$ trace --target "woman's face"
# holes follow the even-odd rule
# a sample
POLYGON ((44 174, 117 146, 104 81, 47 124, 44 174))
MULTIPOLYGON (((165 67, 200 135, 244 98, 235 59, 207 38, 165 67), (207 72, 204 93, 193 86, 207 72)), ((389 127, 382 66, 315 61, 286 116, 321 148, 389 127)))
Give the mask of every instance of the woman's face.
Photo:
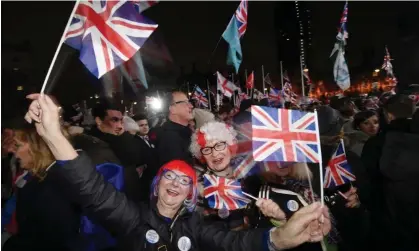
POLYGON ((379 127, 379 123, 378 118, 376 115, 373 115, 373 116, 369 118, 360 124, 359 127, 360 130, 370 136, 376 135, 378 131, 379 127))
POLYGON ((222 171, 226 169, 229 165, 231 160, 231 153, 227 143, 223 141, 218 141, 214 140, 214 141, 207 142, 207 143, 205 147, 201 149, 201 153, 203 156, 209 168, 214 171, 222 171))
POLYGON ((30 169, 33 163, 33 158, 29 148, 29 143, 25 142, 23 142, 15 138, 15 147, 16 145, 15 157, 19 160, 21 168, 26 169, 30 169))
POLYGON ((180 207, 185 200, 191 192, 192 181, 190 177, 186 176, 185 173, 175 170, 168 170, 163 173, 158 185, 158 199, 162 205, 170 207, 180 207))

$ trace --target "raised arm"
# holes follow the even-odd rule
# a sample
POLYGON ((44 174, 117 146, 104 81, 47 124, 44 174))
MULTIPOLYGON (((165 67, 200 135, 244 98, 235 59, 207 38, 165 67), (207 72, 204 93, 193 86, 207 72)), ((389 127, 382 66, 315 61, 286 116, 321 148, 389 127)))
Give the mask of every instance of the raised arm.
POLYGON ((59 166, 52 167, 48 173, 53 179, 57 186, 61 186, 70 199, 81 205, 92 219, 106 227, 111 232, 118 235, 125 235, 132 231, 140 221, 140 215, 138 207, 128 200, 124 194, 118 191, 109 183, 104 181, 103 176, 97 173, 94 166, 88 157, 83 154, 79 156, 70 143, 61 132, 58 113, 59 109, 48 96, 44 95, 32 94, 27 97, 34 100, 31 104, 28 113, 25 117, 29 122, 35 121, 35 125, 38 132, 43 138, 56 159, 59 166))

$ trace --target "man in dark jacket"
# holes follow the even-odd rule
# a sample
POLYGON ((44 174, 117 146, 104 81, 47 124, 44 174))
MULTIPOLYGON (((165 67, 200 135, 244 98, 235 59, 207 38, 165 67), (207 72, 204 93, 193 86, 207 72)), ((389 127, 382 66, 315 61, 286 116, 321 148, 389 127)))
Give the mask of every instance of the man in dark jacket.
MULTIPOLYGON (((403 222, 396 222, 393 213, 404 206, 395 204, 395 190, 391 191, 398 178, 409 176, 412 172, 408 171, 408 167, 398 169, 397 175, 393 177, 396 166, 391 165, 394 161, 393 157, 400 161, 397 166, 407 161, 413 165, 418 164, 412 159, 406 159, 403 161, 397 156, 401 156, 399 151, 395 151, 394 157, 392 152, 388 152, 390 149, 406 147, 410 144, 406 137, 401 136, 405 133, 410 133, 412 120, 411 119, 414 109, 413 101, 404 95, 397 95, 388 99, 383 108, 383 114, 388 124, 384 126, 378 135, 370 138, 365 144, 362 152, 361 159, 368 176, 370 185, 363 202, 367 206, 371 213, 372 235, 372 248, 379 250, 397 250, 396 247, 402 248, 404 244, 402 238, 397 237, 401 234, 400 229, 394 228, 403 222), (407 140, 394 145, 395 134, 407 140), (383 154, 385 149, 386 155, 383 154)), ((409 154, 409 151, 402 154, 409 154)), ((406 194, 411 194, 407 190, 406 194)), ((405 251, 411 249, 401 249, 405 251)))
POLYGON ((189 144, 190 146, 192 132, 188 126, 189 121, 193 119, 193 112, 192 114, 193 107, 185 93, 177 91, 170 93, 167 99, 167 104, 169 112, 168 121, 160 128, 156 129, 155 134, 157 135, 152 135, 158 155, 158 166, 161 166, 171 160, 180 159, 192 164, 192 157, 189 151, 189 144))
POLYGON ((123 130, 123 117, 119 107, 111 103, 103 101, 93 109, 93 115, 95 119, 96 125, 87 133, 108 143, 112 150, 121 162, 124 169, 124 174, 125 192, 128 197, 134 201, 139 201, 145 199, 146 194, 143 194, 139 176, 136 169, 144 165, 153 166, 154 162, 153 156, 150 152, 150 148, 143 144, 131 134, 123 130))

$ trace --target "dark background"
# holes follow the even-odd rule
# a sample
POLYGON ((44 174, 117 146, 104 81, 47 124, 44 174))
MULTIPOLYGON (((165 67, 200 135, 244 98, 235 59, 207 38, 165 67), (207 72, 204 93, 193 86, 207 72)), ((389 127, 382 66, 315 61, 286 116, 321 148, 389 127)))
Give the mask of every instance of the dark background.
MULTIPOLYGON (((12 117, 22 113, 26 107, 24 96, 29 93, 39 91, 73 6, 73 2, 1 2, 2 36, 2 118, 12 117), (23 91, 17 91, 17 86, 23 86, 23 91)), ((159 66, 152 73, 155 77, 149 90, 162 89, 176 86, 193 77, 211 78, 215 70, 226 71, 230 69, 225 65, 227 47, 223 39, 212 57, 211 53, 240 1, 228 2, 189 2, 161 2, 144 12, 144 15, 159 24, 158 33, 160 43, 164 43, 170 52, 172 59, 170 65, 159 66)), ((351 76, 352 84, 356 84, 366 77, 370 76, 374 69, 382 67, 384 54, 384 45, 388 45, 393 61, 395 73, 402 85, 417 83, 419 71, 419 2, 359 2, 349 2, 348 27, 349 36, 346 54, 351 76)), ((283 60, 284 68, 288 69, 294 84, 298 89, 299 75, 299 28, 295 12, 295 2, 267 2, 249 1, 247 32, 241 42, 244 60, 240 69, 239 76, 244 78, 244 70, 255 71, 256 87, 262 84, 261 66, 264 65, 265 73, 269 73, 275 81, 279 83, 279 62, 283 60)), ((344 2, 300 2, 301 11, 309 10, 310 18, 304 17, 306 61, 313 81, 323 80, 329 88, 335 88, 332 75, 333 61, 329 56, 335 41, 344 2), (310 36, 307 35, 307 20, 310 20, 310 36)), ((64 45, 50 79, 54 83, 46 88, 64 104, 74 103, 100 92, 101 83, 88 73, 77 57, 77 52, 64 45)))

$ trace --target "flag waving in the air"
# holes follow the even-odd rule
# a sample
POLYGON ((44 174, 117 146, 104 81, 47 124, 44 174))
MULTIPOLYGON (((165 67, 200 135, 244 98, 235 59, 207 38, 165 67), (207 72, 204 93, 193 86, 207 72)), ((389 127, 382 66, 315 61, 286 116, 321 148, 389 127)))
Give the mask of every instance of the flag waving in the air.
POLYGON ((335 81, 338 86, 344 91, 350 87, 350 77, 348 67, 344 56, 345 54, 345 50, 346 40, 348 37, 348 33, 346 27, 348 11, 348 2, 346 2, 342 15, 340 23, 340 28, 337 36, 337 40, 334 46, 334 48, 330 56, 331 58, 337 51, 337 55, 335 61, 333 72, 335 81))
POLYGON ((317 163, 321 160, 320 151, 320 141, 318 133, 318 125, 316 113, 304 112, 296 110, 279 109, 259 106, 251 106, 252 124, 253 156, 256 161, 292 162, 304 162, 317 163))
POLYGON ((70 46, 80 51, 80 59, 91 73, 99 78, 103 75, 122 63, 130 59, 141 47, 157 27, 158 25, 144 18, 136 9, 132 1, 79 1, 78 6, 72 19, 72 22, 65 36, 65 43, 70 46))
POLYGON ((248 77, 246 83, 246 88, 249 89, 255 88, 254 87, 254 73, 252 70, 252 72, 248 77))
POLYGON ((243 195, 240 183, 237 181, 228 179, 224 177, 219 177, 214 175, 204 174, 204 196, 207 200, 210 207, 215 209, 219 209, 236 210, 244 207, 251 201, 243 195))
POLYGON ((227 27, 222 36, 229 45, 228 53, 227 58, 227 64, 235 67, 236 73, 238 72, 240 65, 242 61, 242 52, 241 47, 240 40, 246 32, 247 26, 247 22, 248 4, 247 0, 242 0, 238 8, 235 13, 232 17, 227 27))
POLYGON ((344 146, 342 138, 337 149, 330 159, 325 171, 324 181, 325 179, 324 188, 329 188, 339 186, 355 180, 355 175, 352 173, 351 168, 347 161, 344 146))
POLYGON ((205 94, 201 89, 199 86, 196 86, 193 94, 192 95, 192 99, 193 99, 197 100, 198 104, 204 106, 204 107, 208 107, 208 100, 205 94))
POLYGON ((217 73, 217 89, 222 91, 220 92, 222 92, 224 96, 231 97, 235 91, 239 89, 235 84, 230 81, 226 79, 223 75, 218 72, 217 73))

